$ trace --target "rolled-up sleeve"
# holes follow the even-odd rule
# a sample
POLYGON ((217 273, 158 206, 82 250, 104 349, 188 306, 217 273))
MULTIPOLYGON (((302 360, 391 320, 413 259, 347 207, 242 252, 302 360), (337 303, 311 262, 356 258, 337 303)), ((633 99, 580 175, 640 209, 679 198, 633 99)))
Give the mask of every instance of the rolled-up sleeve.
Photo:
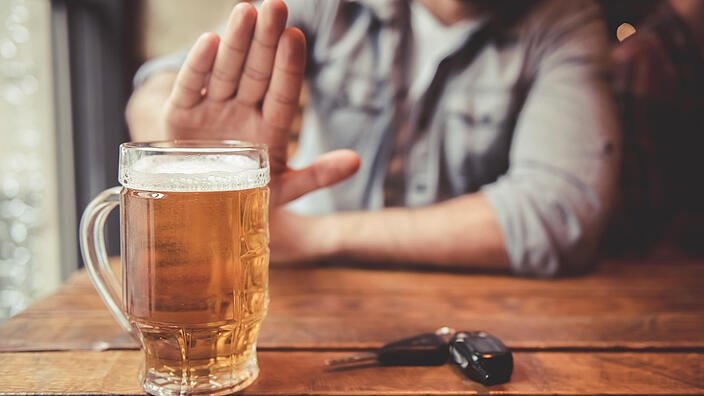
POLYGON ((180 50, 180 51, 150 60, 142 65, 138 70, 133 79, 133 88, 137 88, 146 82, 148 78, 157 73, 171 70, 174 71, 178 71, 185 60, 187 54, 187 50, 180 50))
POLYGON ((606 28, 596 7, 587 7, 562 18, 552 26, 536 48, 541 57, 534 81, 516 123, 509 159, 509 170, 494 183, 484 186, 482 191, 496 214, 513 270, 519 274, 538 276, 553 276, 559 273, 581 271, 596 260, 601 234, 608 216, 615 189, 620 149, 620 136, 606 76, 608 68, 606 28))

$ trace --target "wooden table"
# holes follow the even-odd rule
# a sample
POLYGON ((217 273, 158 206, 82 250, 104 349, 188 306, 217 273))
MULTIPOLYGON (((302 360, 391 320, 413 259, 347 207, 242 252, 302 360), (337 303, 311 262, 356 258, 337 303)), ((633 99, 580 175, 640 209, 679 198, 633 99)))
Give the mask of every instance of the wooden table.
MULTIPOLYGON (((271 310, 263 326, 259 343, 260 377, 244 394, 312 394, 367 395, 500 393, 505 394, 704 394, 704 261, 684 260, 604 261, 595 272, 582 277, 548 280, 521 279, 502 275, 384 270, 333 267, 271 270, 271 310), (486 388, 462 378, 450 365, 438 367, 372 367, 337 371, 326 368, 323 360, 379 346, 388 341, 445 326, 466 330, 487 330, 500 338, 514 351, 515 369, 511 382, 486 388)), ((117 325, 99 299, 84 272, 76 273, 58 292, 42 300, 8 321, 0 330, 0 393, 35 393, 86 394, 107 393, 142 394, 136 378, 141 355, 136 345, 117 325)))

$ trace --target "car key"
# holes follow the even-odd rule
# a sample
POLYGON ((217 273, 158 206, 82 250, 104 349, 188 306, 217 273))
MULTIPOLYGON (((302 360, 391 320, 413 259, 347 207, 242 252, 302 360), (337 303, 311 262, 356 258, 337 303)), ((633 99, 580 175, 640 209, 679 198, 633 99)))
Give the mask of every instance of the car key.
POLYGON ((447 340, 440 334, 427 333, 389 343, 375 351, 326 361, 326 365, 335 366, 347 364, 355 364, 370 361, 378 361, 381 365, 394 366, 437 366, 445 364, 448 360, 449 356, 449 346, 447 340))
POLYGON ((511 352, 499 339, 485 332, 457 332, 450 341, 450 360, 457 364, 469 379, 488 385, 498 384, 509 381, 513 368, 513 360, 511 352))

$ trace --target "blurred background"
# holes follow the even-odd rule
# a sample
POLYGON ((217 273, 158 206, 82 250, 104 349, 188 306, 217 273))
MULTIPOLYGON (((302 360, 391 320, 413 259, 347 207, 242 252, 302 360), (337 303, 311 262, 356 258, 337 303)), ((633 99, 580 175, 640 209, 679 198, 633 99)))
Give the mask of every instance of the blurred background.
MULTIPOLYGON (((129 139, 123 113, 130 92, 132 76, 143 60, 189 46, 201 32, 215 30, 224 20, 236 0, 0 0, 0 323, 21 310, 37 298, 50 293, 74 271, 82 266, 77 241, 77 228, 82 210, 99 191, 117 184, 118 144, 129 139)), ((655 2, 646 0, 628 1, 608 0, 607 16, 613 41, 622 40, 637 29, 640 20, 655 2)), ((109 254, 119 254, 118 223, 112 219, 107 229, 109 254)))
MULTIPOLYGON (((138 66, 147 58, 170 52, 190 43, 203 31, 215 29, 234 4, 234 0, 208 0, 205 7, 201 1, 183 0, 0 0, 0 323, 21 310, 37 298, 50 293, 81 265, 76 229, 82 210, 97 193, 117 183, 118 145, 129 139, 124 117, 124 108, 131 91, 131 79, 138 66)), ((114 218, 108 222, 109 254, 119 254, 119 228, 114 218)))

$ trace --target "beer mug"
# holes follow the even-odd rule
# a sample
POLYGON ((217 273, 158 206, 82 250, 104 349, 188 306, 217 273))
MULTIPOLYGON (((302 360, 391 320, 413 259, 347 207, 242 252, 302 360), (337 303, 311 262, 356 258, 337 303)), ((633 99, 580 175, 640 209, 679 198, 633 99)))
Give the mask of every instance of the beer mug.
POLYGON ((128 143, 120 145, 119 181, 121 185, 102 192, 85 208, 80 227, 80 239, 83 258, 93 283, 105 303, 120 325, 138 339, 144 352, 143 366, 140 370, 140 382, 145 391, 154 394, 222 394, 235 392, 251 384, 257 378, 256 339, 268 306, 269 235, 268 231, 269 163, 265 146, 235 141, 173 141, 172 142, 128 143), (122 287, 109 266, 103 238, 105 220, 111 210, 120 205, 122 287))

